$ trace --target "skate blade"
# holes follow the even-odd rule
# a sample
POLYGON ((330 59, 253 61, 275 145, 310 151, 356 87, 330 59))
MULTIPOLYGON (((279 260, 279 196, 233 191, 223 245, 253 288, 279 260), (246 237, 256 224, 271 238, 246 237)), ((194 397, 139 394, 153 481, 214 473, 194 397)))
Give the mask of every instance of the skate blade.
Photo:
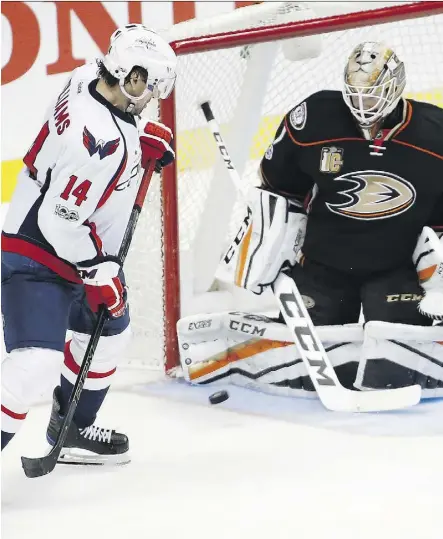
POLYGON ((98 454, 77 448, 63 448, 57 462, 61 464, 79 465, 102 466, 115 466, 128 464, 131 460, 129 452, 121 453, 123 454, 103 455, 98 454))

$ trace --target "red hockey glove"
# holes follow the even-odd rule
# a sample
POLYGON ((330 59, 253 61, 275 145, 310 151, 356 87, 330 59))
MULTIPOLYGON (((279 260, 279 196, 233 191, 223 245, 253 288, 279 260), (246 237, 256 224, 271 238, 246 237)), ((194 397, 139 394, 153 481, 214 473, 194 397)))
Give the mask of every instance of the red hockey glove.
POLYGON ((156 162, 156 171, 158 172, 164 167, 172 163, 175 158, 175 152, 170 146, 173 136, 171 130, 161 123, 153 121, 147 121, 144 125, 140 124, 140 142, 142 154, 142 167, 146 169, 148 165, 148 162, 154 159, 156 162))
POLYGON ((107 256, 102 258, 98 263, 96 258, 93 264, 84 263, 77 265, 84 284, 87 300, 92 311, 97 312, 100 305, 105 304, 111 317, 117 318, 123 315, 126 309, 126 305, 124 296, 125 290, 123 285, 118 275, 120 268, 119 263, 115 261, 115 257, 107 256))

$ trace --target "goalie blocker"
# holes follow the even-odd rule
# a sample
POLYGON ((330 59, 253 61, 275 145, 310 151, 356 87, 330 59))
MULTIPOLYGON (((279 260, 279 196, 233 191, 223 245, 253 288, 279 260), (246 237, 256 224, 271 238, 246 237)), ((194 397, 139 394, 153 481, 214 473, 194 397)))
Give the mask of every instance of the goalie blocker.
POLYGON ((261 294, 265 288, 275 281, 281 269, 285 264, 294 265, 304 240, 307 221, 307 217, 301 204, 291 201, 284 197, 260 188, 251 187, 248 193, 248 208, 239 230, 228 250, 222 259, 216 271, 216 278, 224 282, 233 283, 238 286, 250 290, 256 294, 261 294))

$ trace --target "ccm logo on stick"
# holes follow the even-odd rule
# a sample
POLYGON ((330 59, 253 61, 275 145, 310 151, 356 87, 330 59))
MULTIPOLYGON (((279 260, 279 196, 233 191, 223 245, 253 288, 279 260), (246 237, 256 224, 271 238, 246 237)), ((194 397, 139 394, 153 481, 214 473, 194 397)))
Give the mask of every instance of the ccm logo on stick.
POLYGON ((227 168, 234 170, 232 163, 226 148, 223 142, 223 140, 219 132, 214 132, 214 137, 219 147, 221 155, 226 163, 227 168))
POLYGON ((325 373, 327 366, 323 359, 321 350, 318 347, 312 334, 307 321, 301 308, 297 301, 297 299, 293 293, 280 293, 279 299, 288 318, 293 321, 292 327, 297 339, 296 343, 304 352, 311 366, 317 368, 317 375, 316 379, 319 385, 332 386, 336 385, 334 381, 325 373), (296 309, 296 313, 290 308, 292 303, 296 309))

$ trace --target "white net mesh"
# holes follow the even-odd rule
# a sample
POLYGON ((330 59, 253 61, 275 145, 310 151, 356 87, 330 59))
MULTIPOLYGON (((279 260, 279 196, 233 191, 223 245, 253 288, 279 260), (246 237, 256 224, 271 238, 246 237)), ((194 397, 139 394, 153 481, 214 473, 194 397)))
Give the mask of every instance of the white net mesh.
MULTIPOLYGON (((407 76, 407 96, 443 106, 443 15, 428 17, 326 34, 305 41, 286 43, 284 51, 281 42, 217 50, 180 57, 176 94, 179 226, 179 244, 181 263, 182 313, 210 312, 227 308, 247 309, 262 308, 267 301, 272 307, 272 297, 259 298, 244 291, 232 293, 222 292, 212 278, 215 267, 239 221, 242 207, 218 159, 218 154, 198 103, 209 98, 234 162, 246 182, 257 183, 257 165, 270 142, 282 117, 289 109, 312 93, 322 89, 340 89, 344 64, 352 48, 361 41, 383 41, 389 44, 405 63, 407 76), (290 62, 283 53, 296 57, 319 55, 290 62)), ((160 180, 156 177, 148 195, 148 199, 127 264, 131 298, 131 311, 135 336, 131 356, 136 363, 159 368, 163 365, 163 317, 162 264, 163 250, 161 228, 160 180)))

